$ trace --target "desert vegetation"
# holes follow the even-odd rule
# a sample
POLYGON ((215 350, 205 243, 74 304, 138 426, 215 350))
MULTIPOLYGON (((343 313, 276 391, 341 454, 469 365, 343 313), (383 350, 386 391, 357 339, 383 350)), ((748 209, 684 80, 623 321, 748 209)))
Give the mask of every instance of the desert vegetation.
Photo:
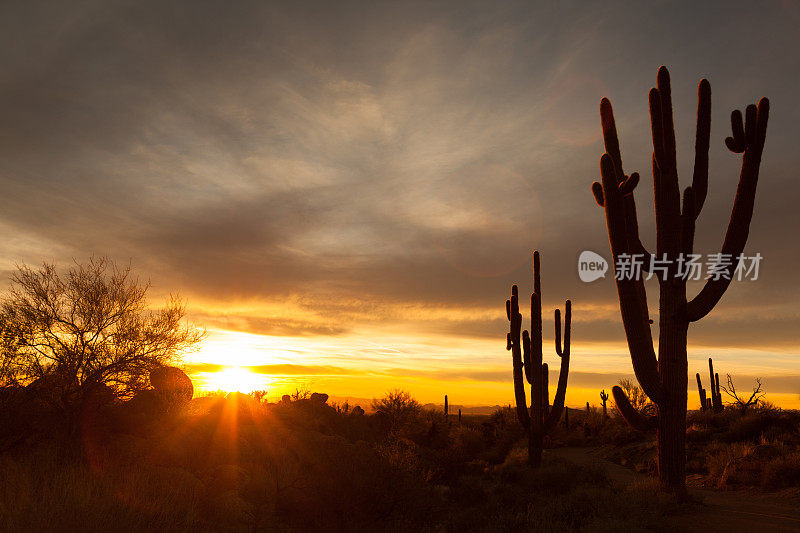
MULTIPOLYGON (((703 510, 697 503, 682 503, 659 494, 657 480, 656 435, 631 428, 614 410, 606 419, 600 406, 571 410, 572 423, 555 425, 543 443, 543 461, 535 469, 528 464, 528 436, 513 407, 501 408, 491 415, 464 415, 460 424, 437 409, 424 408, 408 393, 397 389, 367 406, 342 407, 319 393, 272 403, 259 394, 216 394, 141 413, 134 400, 117 400, 82 414, 77 446, 64 446, 66 435, 29 434, 22 440, 6 441, 0 459, 0 519, 12 529, 43 530, 58 528, 100 530, 110 521, 122 529, 250 531, 255 530, 372 530, 464 530, 594 531, 602 528, 663 531, 683 527, 685 516, 703 510), (602 467, 604 461, 620 463, 641 473, 638 481, 622 484, 602 467), (591 465, 577 463, 558 454, 561 449, 594 454, 591 465)), ((761 406, 744 415, 736 409, 690 412, 686 430, 689 453, 687 467, 693 486, 729 489, 754 488, 773 491, 800 486, 800 415, 761 406)))

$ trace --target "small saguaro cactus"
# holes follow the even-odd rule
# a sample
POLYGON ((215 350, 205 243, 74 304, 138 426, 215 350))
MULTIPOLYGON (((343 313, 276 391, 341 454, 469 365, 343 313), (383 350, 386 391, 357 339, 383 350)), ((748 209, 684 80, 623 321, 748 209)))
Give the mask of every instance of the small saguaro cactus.
POLYGON ((586 411, 587 415, 591 412, 590 404, 587 400, 586 405, 586 411))
MULTIPOLYGON (((741 170, 732 212, 717 264, 700 292, 693 299, 687 299, 687 259, 693 255, 695 224, 705 201, 708 187, 708 157, 711 121, 711 88, 707 79, 699 82, 693 183, 683 191, 682 202, 678 178, 669 71, 661 66, 657 76, 657 87, 650 90, 649 105, 653 146, 652 163, 656 234, 656 254, 649 253, 640 240, 634 195, 639 179, 639 173, 624 174, 619 143, 611 102, 605 98, 601 100, 600 111, 605 150, 600 161, 601 183, 595 181, 591 187, 597 203, 604 208, 622 318, 635 375, 645 393, 657 406, 657 427, 659 479, 664 490, 684 494, 685 490, 687 388, 688 384, 687 338, 688 326, 709 314, 724 295, 737 268, 748 237, 769 115, 769 101, 765 98, 746 108, 745 117, 737 109, 731 114, 732 136, 724 140, 730 151, 742 155, 741 170), (660 288, 658 358, 654 349, 643 276, 621 270, 638 255, 642 269, 656 276, 660 288)), ((620 386, 611 389, 621 414, 635 427, 651 426, 651 422, 633 408, 620 386)))
POLYGON ((707 393, 706 389, 702 387, 702 381, 699 373, 696 373, 696 378, 698 386, 698 391, 702 410, 711 409, 716 412, 721 412, 724 408, 719 381, 719 374, 714 372, 713 363, 712 358, 709 358, 709 377, 711 386, 710 397, 707 397, 707 393))
POLYGON ((564 335, 563 348, 561 341, 561 313, 557 308, 554 313, 555 323, 555 349, 561 360, 559 377, 556 394, 551 408, 547 408, 549 397, 547 372, 549 368, 542 361, 542 324, 539 255, 537 250, 533 252, 533 292, 531 296, 531 333, 522 330, 522 316, 519 310, 519 298, 517 285, 512 286, 512 296, 506 303, 507 317, 510 323, 510 331, 507 335, 507 349, 512 352, 513 374, 517 417, 527 433, 529 442, 528 449, 529 463, 533 466, 539 466, 541 462, 543 438, 556 424, 560 418, 564 405, 569 367, 571 320, 571 302, 566 299, 564 318, 564 335), (525 388, 525 379, 531 387, 531 404, 529 409, 527 405, 527 394, 525 388))
POLYGON ((445 395, 444 400, 444 411, 445 417, 447 417, 449 412, 448 397, 449 396, 445 395))
POLYGON ((607 401, 609 397, 609 395, 605 392, 604 388, 600 394, 601 402, 602 400, 603 417, 604 421, 607 417, 607 401))
POLYGON ((460 426, 461 422, 462 413, 461 409, 458 409, 458 423, 460 426))

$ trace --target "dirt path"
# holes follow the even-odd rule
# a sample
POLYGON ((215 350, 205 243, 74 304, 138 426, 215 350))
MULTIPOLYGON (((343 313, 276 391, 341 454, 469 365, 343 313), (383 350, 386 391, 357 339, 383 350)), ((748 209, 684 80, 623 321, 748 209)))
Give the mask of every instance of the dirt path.
MULTIPOLYGON (((756 532, 760 533, 775 532, 800 532, 800 496, 796 492, 766 493, 752 491, 720 491, 702 488, 689 488, 690 494, 702 501, 701 510, 687 513, 680 519, 687 531, 697 531, 756 532)), ((560 448, 545 451, 546 453, 568 460, 576 464, 599 466, 603 468, 611 481, 620 484, 629 484, 647 477, 637 472, 611 462, 600 456, 597 449, 589 448, 560 448)))

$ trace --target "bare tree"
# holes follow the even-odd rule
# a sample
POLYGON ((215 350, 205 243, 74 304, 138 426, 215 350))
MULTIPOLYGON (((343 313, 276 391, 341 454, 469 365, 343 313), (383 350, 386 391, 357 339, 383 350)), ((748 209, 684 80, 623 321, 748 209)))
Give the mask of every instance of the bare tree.
POLYGON ((721 389, 733 400, 730 404, 737 406, 740 410, 742 415, 746 414, 748 408, 757 406, 760 400, 765 396, 765 392, 762 391, 762 384, 760 378, 756 378, 756 384, 753 388, 752 394, 746 401, 743 396, 740 397, 736 390, 730 374, 727 374, 727 387, 722 385, 721 389))
POLYGON ((619 386, 623 389, 630 402, 632 407, 645 416, 651 416, 655 415, 655 406, 653 403, 639 386, 633 383, 632 380, 625 378, 618 381, 619 386))
POLYGON ((178 362, 186 351, 197 345, 205 334, 184 322, 185 305, 172 295, 163 309, 153 311, 147 307, 146 294, 150 284, 132 276, 130 266, 120 268, 107 258, 91 258, 87 264, 77 264, 60 273, 54 264, 44 263, 39 269, 21 265, 11 277, 11 287, 0 303, 0 386, 20 385, 36 391, 45 391, 63 407, 77 405, 99 391, 109 396, 125 399, 147 386, 149 372, 157 367, 178 362))

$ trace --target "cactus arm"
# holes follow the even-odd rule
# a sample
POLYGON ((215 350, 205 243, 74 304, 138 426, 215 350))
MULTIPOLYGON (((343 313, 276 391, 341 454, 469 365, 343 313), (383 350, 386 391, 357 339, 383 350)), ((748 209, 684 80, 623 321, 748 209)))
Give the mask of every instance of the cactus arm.
POLYGON ((710 141, 711 113, 711 88, 709 82, 703 78, 698 84, 698 101, 694 169, 692 183, 695 204, 694 208, 695 218, 699 216, 707 194, 709 161, 708 157, 710 141))
MULTIPOLYGON (((635 374, 643 390, 657 404, 663 396, 658 371, 658 363, 654 351, 643 281, 634 279, 616 279, 622 317, 635 374)), ((605 200, 604 206, 613 261, 616 269, 618 255, 627 253, 626 240, 624 229, 625 219, 622 212, 621 200, 616 181, 612 159, 608 154, 604 154, 600 162, 605 200)))
POLYGON ((556 351, 561 358, 561 362, 556 394, 553 401, 552 407, 544 423, 545 431, 548 431, 557 424, 560 418, 564 405, 568 379, 570 351, 571 323, 571 304, 570 300, 566 300, 565 304, 564 325, 564 344, 562 349, 561 342, 561 329, 560 310, 556 309, 554 314, 555 318, 555 337, 556 351))
POLYGON ((687 255, 693 253, 693 245, 695 230, 695 226, 697 203, 695 192, 693 187, 688 187, 684 190, 683 201, 683 207, 681 217, 681 253, 687 255))
POLYGON ((602 186, 598 181, 593 181, 591 189, 596 201, 599 206, 602 207, 604 206, 604 198, 602 186))
POLYGON ((511 299, 506 301, 507 316, 510 323, 510 331, 507 335, 507 349, 511 351, 512 355, 514 388, 515 394, 517 416, 522 426, 527 430, 530 428, 530 416, 528 412, 525 387, 523 376, 523 365, 520 344, 520 333, 522 317, 519 312, 518 301, 518 289, 515 284, 512 288, 512 294, 511 299))
MULTIPOLYGON (((706 390, 702 387, 702 383, 701 378, 699 373, 696 373, 696 378, 698 389, 698 393, 700 402, 701 410, 706 410, 706 390)), ((713 387, 712 389, 712 395, 713 393, 713 387)))
POLYGON ((711 392, 711 399, 712 405, 715 410, 718 408, 717 390, 715 383, 715 374, 713 366, 713 361, 710 356, 708 360, 709 366, 709 373, 711 392))
POLYGON ((721 253, 730 255, 732 259, 731 264, 727 266, 724 274, 715 279, 709 279, 701 291, 687 305, 687 317, 689 321, 696 321, 707 315, 717 304, 727 289, 737 265, 737 257, 743 252, 749 233, 749 228, 752 217, 756 190, 769 113, 769 102, 767 98, 761 98, 757 107, 750 105, 747 109, 748 124, 745 125, 745 133, 740 133, 741 124, 734 126, 732 141, 725 143, 734 151, 739 148, 741 143, 745 143, 739 182, 729 223, 722 247, 721 253))
POLYGON ((549 398, 549 368, 547 363, 543 363, 541 367, 542 391, 542 412, 544 418, 548 415, 550 409, 549 398))
MULTIPOLYGON (((622 164, 618 137, 611 102, 606 98, 602 98, 600 106, 601 121, 605 150, 612 159, 616 173, 615 179, 618 186, 623 184, 625 180, 622 164)), ((636 183, 632 183, 631 189, 628 194, 624 194, 623 204, 626 223, 626 238, 628 245, 628 253, 642 255, 649 259, 650 254, 643 245, 639 237, 638 220, 636 213, 635 201, 631 192, 636 183)), ((603 185, 593 183, 592 188, 595 199, 600 206, 604 205, 603 185)), ((647 260, 643 266, 646 271, 649 267, 647 260)))
POLYGON ((555 333, 555 348, 558 355, 563 358, 565 355, 569 356, 570 344, 571 316, 571 301, 567 300, 565 303, 565 323, 563 349, 562 347, 561 338, 561 319, 560 310, 556 309, 554 313, 555 333))
POLYGON ((655 428, 651 420, 646 417, 634 408, 625 394, 621 387, 615 385, 612 389, 612 393, 618 410, 623 417, 631 426, 640 431, 647 432, 655 428))
POLYGON ((660 258, 664 252, 671 255, 678 253, 679 240, 680 196, 677 172, 674 126, 673 122, 669 73, 665 67, 661 67, 658 72, 656 89, 651 89, 648 96, 651 119, 651 129, 656 160, 653 166, 654 174, 654 199, 657 222, 657 249, 656 253, 660 258))
POLYGON ((522 334, 523 360, 523 365, 525 378, 528 383, 531 384, 533 383, 533 377, 531 374, 530 366, 531 364, 531 340, 527 330, 524 330, 522 334))

